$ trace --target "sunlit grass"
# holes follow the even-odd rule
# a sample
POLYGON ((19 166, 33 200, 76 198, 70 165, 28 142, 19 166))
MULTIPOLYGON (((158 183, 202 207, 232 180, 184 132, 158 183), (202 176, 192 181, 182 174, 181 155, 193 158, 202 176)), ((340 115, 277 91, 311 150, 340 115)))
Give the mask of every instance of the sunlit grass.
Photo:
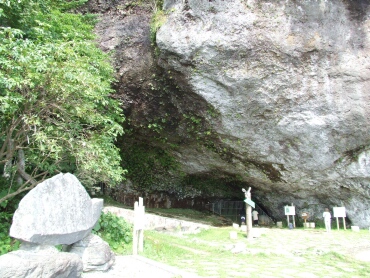
POLYGON ((250 241, 245 237, 245 233, 238 231, 238 240, 231 240, 229 236, 230 231, 236 231, 231 228, 212 228, 196 234, 189 235, 173 234, 168 234, 152 231, 145 231, 145 246, 143 256, 186 270, 190 269, 194 271, 200 276, 207 277, 211 276, 217 277, 293 277, 297 274, 302 273, 311 277, 366 277, 370 272, 369 264, 357 261, 342 254, 335 252, 331 252, 315 253, 315 248, 308 248, 301 254, 279 254, 272 252, 268 245, 266 247, 266 241, 273 242, 273 235, 267 234, 260 238, 250 241), (234 254, 227 248, 236 244, 245 244, 246 248, 245 252, 234 254))
MULTIPOLYGON (((268 229, 257 238, 252 240, 248 240, 245 232, 233 229, 230 225, 226 227, 212 227, 195 234, 184 234, 179 230, 173 233, 166 233, 154 231, 144 231, 144 251, 141 255, 197 274, 203 277, 318 277, 370 277, 370 264, 356 260, 342 253, 342 245, 352 246, 354 242, 359 241, 370 240, 370 233, 367 229, 356 232, 349 230, 338 230, 334 227, 331 233, 326 233, 323 228, 308 229, 298 228, 292 230, 275 228, 268 229), (237 244, 245 245, 245 251, 233 253, 232 248, 237 244), (230 231, 237 232, 237 240, 230 238, 230 231)), ((216 215, 188 209, 146 209, 146 213, 153 213, 164 216, 204 223, 220 225, 223 221, 216 215)), ((121 254, 132 254, 132 243, 123 249, 121 254)), ((114 201, 109 200, 105 203, 117 206, 114 201)))

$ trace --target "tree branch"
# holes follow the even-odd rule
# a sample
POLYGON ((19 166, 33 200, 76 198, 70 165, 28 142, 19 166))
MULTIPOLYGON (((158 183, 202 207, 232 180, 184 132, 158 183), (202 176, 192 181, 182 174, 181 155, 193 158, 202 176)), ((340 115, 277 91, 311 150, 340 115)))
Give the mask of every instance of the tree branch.
POLYGON ((32 177, 24 171, 19 171, 19 168, 17 171, 23 179, 27 180, 14 192, 9 194, 0 199, 0 203, 9 199, 25 191, 33 189, 36 186, 40 183, 44 181, 48 173, 46 171, 37 175, 33 177, 32 177), (37 179, 38 177, 42 177, 40 180, 36 181, 36 177, 37 179), (29 184, 31 184, 30 186, 26 186, 29 184))

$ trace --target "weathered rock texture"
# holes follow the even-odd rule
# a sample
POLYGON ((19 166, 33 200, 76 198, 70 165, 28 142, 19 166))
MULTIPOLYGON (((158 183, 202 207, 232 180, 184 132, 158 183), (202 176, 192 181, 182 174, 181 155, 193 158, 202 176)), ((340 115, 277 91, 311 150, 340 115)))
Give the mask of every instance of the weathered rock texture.
POLYGON ((113 252, 110 248, 107 242, 103 240, 98 236, 91 234, 85 238, 73 244, 70 249, 68 253, 73 253, 78 255, 82 259, 84 272, 95 271, 106 271, 114 264, 115 260, 115 256, 113 252))
MULTIPOLYGON (((161 51, 161 65, 178 73, 187 88, 201 96, 220 113, 219 122, 212 123, 212 128, 223 140, 234 156, 229 164, 206 156, 198 163, 186 163, 193 169, 205 168, 209 171, 215 170, 216 163, 232 172, 245 174, 245 180, 252 184, 258 200, 278 213, 284 203, 294 203, 301 207, 305 203, 311 205, 345 206, 352 221, 363 226, 367 225, 370 218, 369 206, 370 142, 370 93, 370 40, 369 1, 192 1, 166 1, 166 8, 172 10, 167 21, 157 33, 157 43, 161 51)), ((185 162, 199 161, 198 152, 182 150, 180 158, 185 162)))
POLYGON ((74 175, 61 173, 39 184, 22 199, 13 217, 13 221, 9 235, 21 240, 20 250, 0 256, 0 277, 80 277, 83 271, 106 271, 113 265, 115 257, 108 244, 99 237, 90 233, 99 218, 103 207, 103 199, 90 199, 85 189, 74 175), (65 252, 59 252, 54 246, 61 244, 68 245, 73 244, 69 253, 65 252))
POLYGON ((17 250, 1 256, 0 263, 0 277, 5 278, 25 277, 30 278, 50 277, 69 278, 75 278, 81 276, 83 268, 82 262, 79 256, 75 254, 60 252, 53 246, 39 246, 39 248, 30 250, 17 250))
MULTIPOLYGON (((182 171, 189 177, 199 175, 212 178, 235 177, 239 184, 229 189, 241 195, 240 188, 252 186, 252 197, 276 218, 283 218, 283 205, 295 203, 298 215, 303 210, 319 217, 324 207, 345 206, 349 220, 362 227, 368 226, 370 221, 370 134, 370 57, 370 14, 368 1, 331 0, 325 1, 241 0, 165 0, 166 20, 156 35, 157 50, 150 48, 149 19, 152 11, 126 5, 130 2, 89 1, 89 10, 103 14, 97 28, 101 48, 115 51, 115 63, 119 79, 116 92, 122 100, 134 134, 131 139, 170 151, 182 165, 182 171), (167 78, 160 88, 157 77, 159 73, 167 78), (169 144, 175 144, 176 148, 169 148, 169 144)), ((161 191, 171 191, 171 187, 165 188, 163 183, 157 183, 161 191)), ((198 191, 198 196, 205 195, 205 191, 198 191)), ((167 184, 175 184, 178 180, 174 179, 167 184)))
POLYGON ((66 174, 59 174, 43 182, 30 191, 21 201, 18 208, 14 214, 13 221, 10 231, 10 236, 28 242, 34 243, 55 245, 62 244, 71 244, 80 240, 89 235, 92 229, 98 220, 103 206, 103 199, 91 199, 85 189, 74 175, 68 173, 66 174))

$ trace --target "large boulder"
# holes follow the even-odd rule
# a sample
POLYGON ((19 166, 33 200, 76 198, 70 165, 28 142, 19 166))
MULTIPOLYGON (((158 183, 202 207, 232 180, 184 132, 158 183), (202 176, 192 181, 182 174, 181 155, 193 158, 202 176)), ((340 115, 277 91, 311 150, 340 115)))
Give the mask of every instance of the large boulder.
MULTIPOLYGON (((345 206, 348 218, 354 224, 367 228, 369 222, 370 150, 369 51, 370 47, 369 24, 369 1, 329 0, 325 1, 189 0, 184 1, 164 0, 165 16, 154 43, 149 38, 151 12, 143 10, 143 5, 130 5, 128 1, 91 0, 86 4, 90 12, 101 13, 96 31, 101 49, 114 51, 114 64, 117 70, 117 97, 123 101, 126 116, 130 123, 132 142, 143 141, 145 146, 163 147, 181 163, 181 174, 186 178, 170 179, 172 172, 156 172, 163 177, 160 182, 149 178, 158 191, 181 195, 188 189, 200 189, 193 184, 193 177, 223 181, 233 179, 229 190, 218 193, 215 185, 211 196, 203 190, 193 191, 202 197, 223 197, 229 192, 236 192, 232 198, 241 197, 240 187, 252 187, 253 199, 260 204, 276 219, 284 219, 284 205, 295 203, 298 215, 302 211, 308 212, 313 218, 321 217, 324 207, 345 206), (159 84, 160 71, 155 65, 156 59, 173 86, 159 84), (161 127, 150 132, 149 123, 161 127), (151 55, 151 42, 156 46, 155 55, 151 55)), ((128 135, 120 147, 130 149, 128 135)), ((144 185, 133 179, 133 186, 140 190, 144 185)))
POLYGON ((43 246, 27 246, 20 250, 14 251, 4 255, 0 256, 0 278, 15 278, 19 277, 36 278, 47 278, 51 277, 66 278, 75 278, 81 276, 83 269, 83 265, 79 256, 75 254, 60 252, 53 246, 43 246))
POLYGON ((39 184, 26 195, 21 201, 13 217, 13 223, 10 230, 10 236, 28 242, 53 245, 64 244, 72 244, 84 238, 89 234, 99 218, 103 205, 103 199, 91 199, 85 189, 74 175, 68 173, 66 174, 59 174, 39 184))
POLYGON ((256 1, 222 0, 206 1, 194 0, 182 1, 164 0, 165 7, 168 13, 167 20, 158 31, 156 40, 160 53, 159 61, 185 91, 200 95, 219 115, 218 119, 208 116, 209 128, 222 139, 223 153, 215 154, 212 148, 181 145, 176 151, 186 173, 215 173, 221 171, 240 176, 240 180, 252 186, 254 198, 278 218, 284 217, 283 205, 294 203, 298 209, 305 206, 311 215, 319 217, 325 206, 344 206, 351 221, 362 227, 367 227, 370 219, 369 205, 370 165, 370 98, 370 70, 369 1, 256 1))
POLYGON ((94 271, 105 271, 109 269, 113 265, 115 261, 115 255, 111 250, 107 242, 106 242, 96 235, 91 234, 85 238, 77 242, 72 245, 69 251, 71 253, 77 254, 82 260, 83 264, 83 272, 94 271))

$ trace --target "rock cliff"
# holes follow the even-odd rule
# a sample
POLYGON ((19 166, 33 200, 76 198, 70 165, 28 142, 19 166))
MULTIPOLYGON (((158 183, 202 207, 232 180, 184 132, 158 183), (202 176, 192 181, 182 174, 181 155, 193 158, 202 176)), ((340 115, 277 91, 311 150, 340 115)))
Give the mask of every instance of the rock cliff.
POLYGON ((177 195, 183 188, 192 189, 193 196, 206 194, 204 189, 194 185, 195 178, 223 181, 226 186, 222 190, 215 187, 208 196, 220 197, 222 191, 242 198, 241 187, 252 186, 252 198, 276 218, 284 217, 283 205, 294 203, 298 212, 306 211, 320 218, 324 207, 344 206, 351 222, 362 227, 368 226, 370 218, 370 30, 370 2, 363 0, 309 0, 303 1, 255 0, 164 0, 163 11, 152 1, 143 1, 139 6, 127 1, 99 1, 89 1, 86 9, 100 14, 101 19, 96 29, 101 47, 106 50, 115 50, 114 61, 117 71, 117 96, 122 100, 128 120, 128 136, 122 140, 123 151, 140 141, 144 146, 161 150, 173 158, 179 165, 182 175, 175 175, 173 169, 162 167, 163 173, 155 173, 166 178, 151 186, 177 195), (155 23, 161 24, 158 30, 153 29, 155 23))

